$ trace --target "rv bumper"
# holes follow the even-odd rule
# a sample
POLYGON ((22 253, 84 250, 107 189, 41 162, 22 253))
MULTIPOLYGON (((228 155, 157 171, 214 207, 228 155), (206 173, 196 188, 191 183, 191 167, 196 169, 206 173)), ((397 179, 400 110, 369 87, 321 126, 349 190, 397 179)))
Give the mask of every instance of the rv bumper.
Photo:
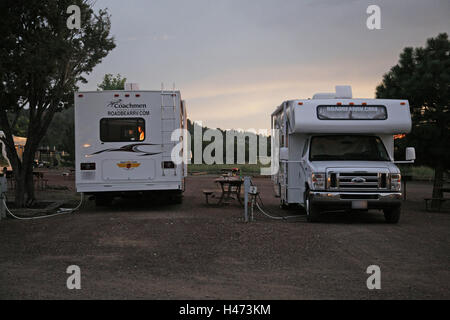
POLYGON ((80 192, 88 194, 92 194, 100 192, 112 192, 116 193, 121 192, 138 192, 153 191, 176 190, 182 190, 182 183, 137 183, 123 184, 117 183, 113 184, 95 183, 90 184, 76 184, 77 192, 80 192))
POLYGON ((392 207, 397 207, 401 206, 402 196, 402 192, 391 192, 383 193, 379 192, 367 193, 356 193, 334 192, 323 192, 311 191, 311 203, 322 208, 337 209, 348 209, 355 208, 355 203, 367 205, 367 209, 380 209, 392 207))

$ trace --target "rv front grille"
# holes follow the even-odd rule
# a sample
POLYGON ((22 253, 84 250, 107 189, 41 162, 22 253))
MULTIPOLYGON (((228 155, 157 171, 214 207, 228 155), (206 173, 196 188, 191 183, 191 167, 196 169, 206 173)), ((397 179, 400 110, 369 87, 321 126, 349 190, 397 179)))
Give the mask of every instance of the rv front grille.
POLYGON ((385 189, 383 188, 387 188, 387 175, 386 173, 382 173, 380 176, 380 188, 385 189))
POLYGON ((330 187, 332 188, 336 188, 337 186, 337 177, 336 173, 330 173, 330 187))
POLYGON ((388 185, 388 173, 370 172, 329 172, 329 177, 328 178, 329 184, 329 188, 333 190, 350 190, 369 191, 374 190, 387 189, 388 185))

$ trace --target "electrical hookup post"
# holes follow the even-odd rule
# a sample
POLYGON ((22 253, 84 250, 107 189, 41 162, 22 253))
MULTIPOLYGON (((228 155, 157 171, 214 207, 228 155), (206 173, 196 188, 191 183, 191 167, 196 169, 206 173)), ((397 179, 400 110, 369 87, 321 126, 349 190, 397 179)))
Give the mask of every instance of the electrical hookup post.
POLYGON ((8 192, 7 191, 7 181, 6 177, 3 173, 1 174, 0 175, 0 220, 5 219, 6 217, 6 211, 4 199, 4 193, 8 192))
POLYGON ((250 177, 246 176, 244 178, 244 205, 244 220, 245 222, 249 222, 248 208, 249 200, 249 191, 251 183, 250 177))
POLYGON ((245 175, 244 180, 244 202, 245 200, 244 209, 244 220, 245 222, 249 222, 254 221, 254 208, 256 201, 257 194, 257 190, 256 186, 253 185, 252 182, 251 178, 245 175))

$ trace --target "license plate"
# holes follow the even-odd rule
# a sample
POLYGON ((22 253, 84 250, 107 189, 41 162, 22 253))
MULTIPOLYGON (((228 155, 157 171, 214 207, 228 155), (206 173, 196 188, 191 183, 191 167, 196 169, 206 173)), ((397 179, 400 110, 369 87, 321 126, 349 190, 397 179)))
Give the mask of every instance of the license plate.
POLYGON ((352 201, 352 209, 366 209, 368 208, 368 204, 367 200, 359 200, 357 201, 352 201))

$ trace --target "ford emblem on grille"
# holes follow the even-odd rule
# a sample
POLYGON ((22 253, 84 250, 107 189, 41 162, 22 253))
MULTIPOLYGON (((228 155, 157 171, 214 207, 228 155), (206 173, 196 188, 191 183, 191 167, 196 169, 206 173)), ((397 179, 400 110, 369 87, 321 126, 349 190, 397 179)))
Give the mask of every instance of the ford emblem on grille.
POLYGON ((351 182, 356 183, 362 183, 366 182, 366 179, 362 177, 356 177, 352 179, 351 182))

